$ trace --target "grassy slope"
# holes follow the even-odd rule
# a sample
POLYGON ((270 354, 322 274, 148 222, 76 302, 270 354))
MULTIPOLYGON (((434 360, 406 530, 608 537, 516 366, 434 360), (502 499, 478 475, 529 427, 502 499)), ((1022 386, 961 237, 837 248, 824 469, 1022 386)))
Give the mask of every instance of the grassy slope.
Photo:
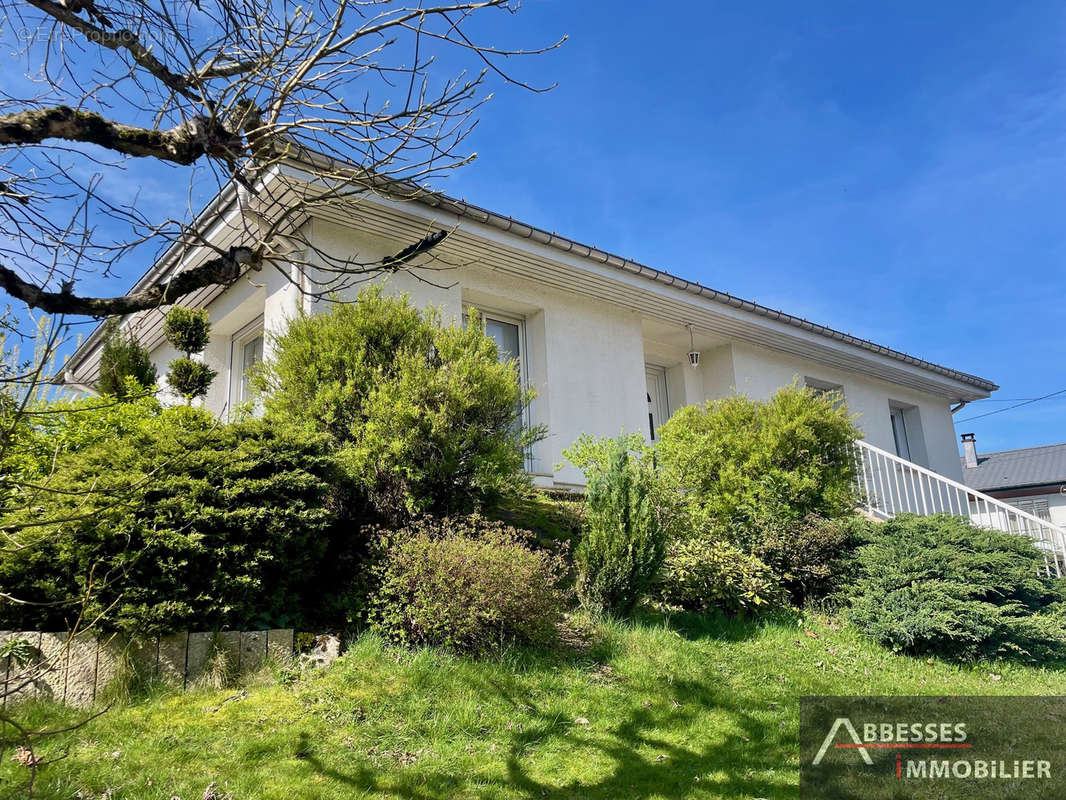
MULTIPOLYGON (((1066 670, 1034 669, 1005 664, 964 667, 895 656, 824 619, 758 625, 694 618, 607 625, 602 646, 585 655, 564 657, 515 654, 497 661, 478 661, 431 652, 400 653, 365 635, 334 668, 287 687, 267 682, 248 686, 248 697, 220 705, 234 690, 164 696, 113 710, 80 731, 49 744, 49 754, 69 747, 69 757, 44 771, 39 787, 45 797, 95 796, 116 787, 114 797, 198 800, 211 780, 236 799, 382 797, 409 798, 797 798, 798 697, 805 694, 1066 694, 1066 670)), ((70 714, 41 706, 26 711, 55 725, 70 719, 70 714)), ((0 774, 8 780, 21 772, 5 754, 0 774)))

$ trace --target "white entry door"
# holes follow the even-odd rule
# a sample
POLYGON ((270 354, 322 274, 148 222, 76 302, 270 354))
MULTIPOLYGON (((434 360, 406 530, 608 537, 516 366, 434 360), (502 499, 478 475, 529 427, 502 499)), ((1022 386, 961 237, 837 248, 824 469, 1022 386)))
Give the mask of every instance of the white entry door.
POLYGON ((665 370, 657 366, 646 365, 646 379, 648 418, 648 434, 650 441, 657 441, 659 436, 659 429, 668 417, 668 409, 666 379, 665 370))

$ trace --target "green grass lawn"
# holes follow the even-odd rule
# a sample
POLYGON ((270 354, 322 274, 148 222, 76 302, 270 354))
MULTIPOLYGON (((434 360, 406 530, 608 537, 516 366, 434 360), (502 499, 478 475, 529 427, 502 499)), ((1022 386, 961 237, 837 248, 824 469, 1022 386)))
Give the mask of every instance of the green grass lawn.
MULTIPOLYGON (((372 635, 361 636, 335 666, 286 685, 259 675, 242 689, 163 694, 113 709, 77 731, 54 738, 41 748, 45 756, 67 756, 43 770, 37 788, 43 797, 200 799, 211 782, 235 800, 384 797, 393 798, 794 798, 798 796, 798 697, 807 694, 1066 694, 1066 669, 1035 669, 1002 662, 966 667, 893 655, 826 617, 753 624, 685 616, 601 625, 598 643, 585 653, 565 655, 515 653, 488 661, 424 651, 411 653, 388 648, 372 635)), ((34 723, 61 726, 78 718, 70 711, 34 704, 22 715, 34 723)), ((25 774, 6 751, 0 770, 6 788, 25 774)))

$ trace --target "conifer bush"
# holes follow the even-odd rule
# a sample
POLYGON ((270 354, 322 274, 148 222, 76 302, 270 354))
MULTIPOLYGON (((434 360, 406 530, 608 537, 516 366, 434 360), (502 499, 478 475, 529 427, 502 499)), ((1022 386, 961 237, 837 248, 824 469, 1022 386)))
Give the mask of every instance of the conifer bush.
POLYGON ((100 394, 111 396, 121 399, 143 395, 147 389, 155 385, 157 378, 157 372, 148 352, 131 333, 122 330, 119 321, 114 317, 105 322, 104 341, 101 351, 97 389, 100 394))
MULTIPOLYGON (((293 436, 257 421, 223 426, 200 409, 176 408, 146 412, 138 422, 107 411, 106 419, 119 419, 126 431, 101 435, 93 442, 78 439, 49 470, 50 493, 38 496, 36 506, 0 517, 0 525, 30 521, 35 524, 12 533, 11 546, 0 551, 0 588, 28 605, 0 600, 0 627, 11 629, 64 630, 79 614, 102 630, 151 633, 241 626, 307 620, 302 613, 318 603, 320 567, 335 520, 327 504, 333 469, 321 438, 293 436)), ((72 415, 82 425, 98 411, 72 415)))
POLYGON ((583 605, 594 612, 620 614, 627 614, 647 592, 657 574, 665 553, 666 532, 653 498, 650 465, 630 454, 625 436, 615 441, 605 467, 590 466, 585 530, 574 556, 578 572, 577 593, 583 605))
POLYGON ((1038 658, 1066 657, 1066 615, 1063 604, 1066 585, 1045 576, 1045 560, 1031 542, 1021 535, 978 528, 964 518, 945 515, 925 517, 902 515, 879 525, 872 541, 860 548, 858 557, 861 576, 854 584, 849 618, 872 639, 905 653, 938 655, 958 659, 1003 656, 1038 658))

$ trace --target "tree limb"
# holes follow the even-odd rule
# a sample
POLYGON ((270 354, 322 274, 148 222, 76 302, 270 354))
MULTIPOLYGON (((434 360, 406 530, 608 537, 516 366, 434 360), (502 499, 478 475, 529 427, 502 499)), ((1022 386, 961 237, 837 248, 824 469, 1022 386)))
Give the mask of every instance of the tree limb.
POLYGON ((261 266, 262 257, 259 251, 246 247, 232 247, 225 253, 200 266, 180 273, 167 282, 154 285, 142 291, 126 295, 107 298, 81 297, 74 295, 69 285, 64 285, 60 292, 48 292, 22 279, 12 270, 0 264, 0 285, 9 295, 49 314, 69 314, 98 317, 128 314, 173 303, 186 294, 208 286, 233 284, 248 268, 256 269, 261 266))
POLYGON ((58 139, 92 143, 114 151, 137 157, 151 157, 182 165, 192 165, 202 154, 231 160, 243 151, 244 143, 240 136, 229 131, 218 121, 199 116, 168 130, 153 130, 113 122, 97 113, 73 109, 67 105, 41 109, 31 109, 0 116, 0 145, 35 145, 49 139, 58 139))

